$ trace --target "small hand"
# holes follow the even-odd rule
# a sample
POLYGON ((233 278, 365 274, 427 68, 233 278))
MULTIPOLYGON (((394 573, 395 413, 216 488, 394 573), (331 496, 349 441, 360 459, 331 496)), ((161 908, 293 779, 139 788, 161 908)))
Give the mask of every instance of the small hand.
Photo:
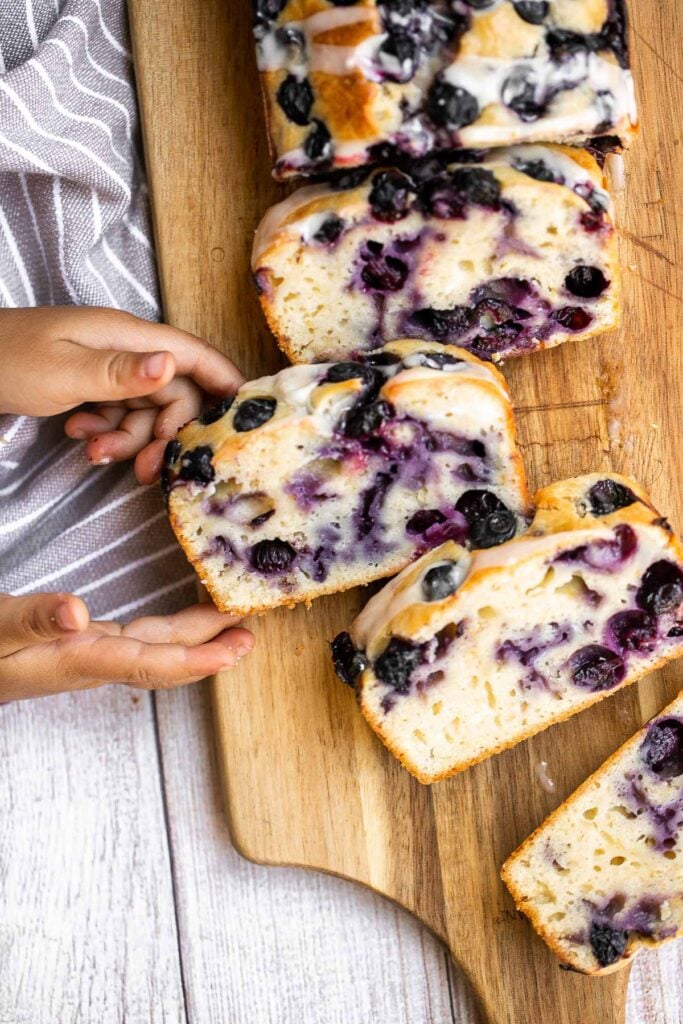
POLYGON ((86 454, 94 465, 135 458, 135 472, 140 483, 150 483, 159 476, 165 444, 185 422, 200 413, 203 391, 221 398, 234 392, 244 380, 234 365, 204 340, 166 325, 152 323, 118 311, 85 307, 56 307, 0 311, 0 353, 4 367, 0 379, 0 412, 44 416, 62 413, 85 403, 93 403, 93 409, 75 412, 67 421, 64 429, 71 438, 87 441, 86 454))
POLYGON ((142 689, 169 688, 193 682, 236 665, 240 658, 251 650, 254 640, 251 633, 241 628, 230 628, 237 622, 207 604, 190 607, 174 615, 139 618, 124 626, 111 622, 91 621, 87 607, 81 599, 69 594, 56 593, 17 597, 0 595, 0 703, 69 691, 92 688, 111 682, 124 683, 142 689))

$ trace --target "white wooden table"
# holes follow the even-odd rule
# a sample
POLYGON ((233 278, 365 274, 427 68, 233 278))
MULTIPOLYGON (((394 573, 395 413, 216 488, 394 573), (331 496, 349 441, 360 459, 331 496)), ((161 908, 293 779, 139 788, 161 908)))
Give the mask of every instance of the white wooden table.
MULTIPOLYGON (((259 867, 243 861, 231 847, 217 782, 208 694, 202 685, 152 696, 117 687, 1 707, 0 720, 0 1024, 438 1024, 469 1024, 477 1019, 466 985, 438 942, 404 912, 351 883, 298 870, 259 867)), ((632 973, 628 1024, 680 1024, 683 1020, 683 942, 641 957, 632 973)))

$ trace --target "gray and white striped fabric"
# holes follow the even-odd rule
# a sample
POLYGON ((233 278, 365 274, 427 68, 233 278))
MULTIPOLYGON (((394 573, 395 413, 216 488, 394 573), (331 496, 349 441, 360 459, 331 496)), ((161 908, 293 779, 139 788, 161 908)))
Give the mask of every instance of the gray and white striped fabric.
MULTIPOLYGON (((0 308, 56 304, 100 305, 124 309, 151 320, 160 318, 160 310, 124 0, 0 0, 0 308)), ((0 416, 0 591, 15 593, 63 590, 82 594, 94 616, 126 619, 140 613, 172 610, 194 600, 194 578, 167 528, 158 490, 137 487, 129 467, 115 465, 93 469, 87 464, 81 447, 64 437, 62 419, 45 420, 0 416)))

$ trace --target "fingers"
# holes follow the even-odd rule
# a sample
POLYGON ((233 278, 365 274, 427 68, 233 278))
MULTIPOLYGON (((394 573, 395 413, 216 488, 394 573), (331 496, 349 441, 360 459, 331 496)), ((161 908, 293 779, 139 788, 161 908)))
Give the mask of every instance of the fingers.
POLYGON ((73 404, 80 404, 84 401, 93 402, 109 402, 149 395, 165 387, 173 378, 176 372, 176 361, 169 351, 156 351, 143 353, 114 350, 102 350, 86 347, 73 342, 65 342, 67 348, 59 372, 64 375, 63 392, 65 403, 73 397, 73 404))
POLYGON ((177 377, 171 384, 150 397, 154 404, 161 407, 155 425, 155 437, 167 440, 175 436, 178 430, 190 420, 198 416, 202 408, 202 392, 188 377, 177 377))
POLYGON ((70 673, 84 680, 95 679, 100 682, 120 682, 144 689, 169 688, 193 682, 226 669, 235 667, 241 657, 242 637, 234 638, 232 634, 246 632, 226 630, 209 642, 189 647, 172 643, 149 643, 127 636, 100 636, 85 644, 76 644, 72 652, 62 655, 62 662, 70 673))
POLYGON ((76 635, 86 630, 89 624, 89 615, 87 607, 81 599, 73 595, 58 593, 33 595, 22 597, 0 596, 0 656, 4 657, 18 650, 48 641, 76 635))
POLYGON ((134 352, 169 352, 175 359, 177 375, 191 377, 199 387, 211 394, 224 396, 233 393, 244 379, 232 362, 206 341, 184 331, 162 324, 153 323, 116 311, 100 309, 89 311, 89 326, 72 314, 69 323, 72 331, 70 335, 82 345, 94 348, 134 352))
POLYGON ((154 434, 154 428, 157 412, 155 408, 129 411, 120 424, 119 429, 95 436, 86 444, 86 455, 92 464, 101 465, 116 461, 123 461, 134 457, 150 440, 154 434))
POLYGON ((127 407, 123 404, 115 405, 99 405, 92 411, 79 411, 70 416, 65 423, 65 434, 75 440, 88 440, 101 433, 116 430, 126 415, 127 407))
POLYGON ((163 465, 164 452, 167 444, 166 440, 158 440, 150 443, 138 453, 135 459, 134 470, 137 481, 144 486, 151 485, 159 478, 163 465))
MULTIPOLYGON (((240 621, 219 611, 213 604, 205 603, 189 607, 175 614, 166 616, 151 616, 139 618, 124 626, 122 631, 123 635, 150 643, 164 643, 173 642, 188 645, 194 645, 206 642, 240 621)), ((254 643, 252 634, 243 629, 232 629, 232 637, 235 643, 244 644, 249 651, 254 643)))

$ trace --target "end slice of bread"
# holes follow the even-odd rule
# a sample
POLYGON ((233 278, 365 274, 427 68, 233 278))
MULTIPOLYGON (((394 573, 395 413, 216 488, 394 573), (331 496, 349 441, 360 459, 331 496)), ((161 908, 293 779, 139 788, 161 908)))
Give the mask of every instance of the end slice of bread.
POLYGON ((641 948, 658 946, 683 934, 683 696, 678 697, 611 757, 534 832, 503 864, 502 877, 518 908, 529 917, 536 930, 566 965, 585 974, 605 974, 625 966, 641 948))

